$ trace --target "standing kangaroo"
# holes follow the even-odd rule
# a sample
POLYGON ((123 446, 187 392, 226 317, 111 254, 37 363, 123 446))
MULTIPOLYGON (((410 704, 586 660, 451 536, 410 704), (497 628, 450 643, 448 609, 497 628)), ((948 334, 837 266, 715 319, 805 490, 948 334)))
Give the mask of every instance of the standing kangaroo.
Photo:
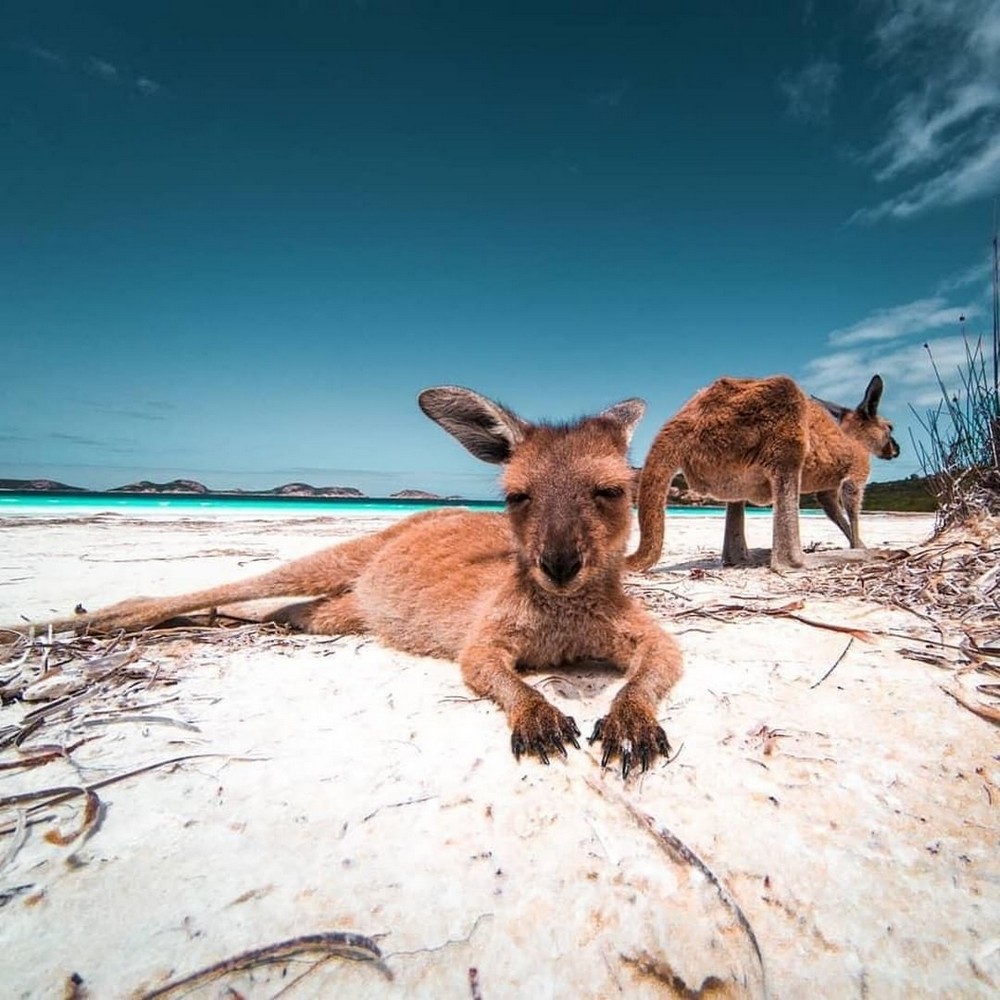
POLYGON ((466 683, 479 695, 492 698, 508 715, 513 754, 534 753, 546 764, 550 750, 566 755, 566 741, 579 748, 577 725, 518 676, 517 667, 544 668, 585 659, 609 660, 625 670, 628 678, 589 739, 602 741, 602 767, 619 754, 624 778, 636 762, 645 771, 656 754, 669 755, 668 740, 656 720, 657 705, 682 674, 682 658, 676 643, 621 586, 631 518, 629 440, 646 404, 631 398, 571 425, 531 424, 504 407, 467 389, 448 386, 425 390, 418 399, 421 409, 481 460, 503 465, 507 513, 477 513, 447 508, 414 515, 381 532, 324 550, 245 581, 168 598, 137 598, 53 624, 53 628, 139 629, 190 611, 268 597, 312 597, 273 616, 305 631, 326 634, 369 633, 400 651, 458 660, 466 683))
POLYGON ((759 379, 721 378, 697 393, 657 433, 642 471, 638 499, 640 538, 638 550, 627 558, 629 569, 646 570, 657 561, 663 548, 666 493, 671 480, 679 469, 692 489, 727 502, 722 563, 741 566, 749 561, 744 522, 744 502, 774 505, 771 567, 800 567, 804 565, 799 528, 799 494, 815 492, 823 509, 845 534, 852 548, 861 548, 859 517, 872 454, 889 460, 899 455, 899 446, 892 436, 892 425, 876 413, 884 386, 880 375, 873 376, 860 403, 854 410, 809 397, 786 375, 759 379))

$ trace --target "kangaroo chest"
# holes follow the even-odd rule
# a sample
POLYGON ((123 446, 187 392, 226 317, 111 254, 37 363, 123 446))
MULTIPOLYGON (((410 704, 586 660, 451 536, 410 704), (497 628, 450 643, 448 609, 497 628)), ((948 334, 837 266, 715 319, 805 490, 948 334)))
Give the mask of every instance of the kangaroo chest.
POLYGON ((598 602, 582 598, 578 601, 568 600, 543 606, 526 608, 508 624, 518 653, 518 663, 524 666, 542 668, 584 659, 601 659, 610 657, 616 632, 613 620, 606 606, 600 606, 598 602))

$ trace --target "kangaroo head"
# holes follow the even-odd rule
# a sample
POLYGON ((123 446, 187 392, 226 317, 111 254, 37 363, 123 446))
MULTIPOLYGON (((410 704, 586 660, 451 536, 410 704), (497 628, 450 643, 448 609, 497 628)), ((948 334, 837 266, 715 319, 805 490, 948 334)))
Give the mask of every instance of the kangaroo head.
POLYGON ((884 386, 882 378, 877 373, 871 379, 866 389, 862 402, 854 409, 848 408, 813 397, 832 414, 846 434, 863 444, 871 454, 887 460, 895 458, 900 454, 900 447, 892 435, 893 427, 892 423, 879 416, 877 412, 884 386))
POLYGON ((464 388, 448 386, 425 390, 418 399, 421 409, 481 460, 505 466, 503 481, 507 511, 521 571, 538 587, 552 594, 569 595, 605 574, 620 572, 631 524, 632 471, 626 454, 633 430, 646 409, 644 401, 632 398, 571 424, 532 424, 495 402, 464 388))

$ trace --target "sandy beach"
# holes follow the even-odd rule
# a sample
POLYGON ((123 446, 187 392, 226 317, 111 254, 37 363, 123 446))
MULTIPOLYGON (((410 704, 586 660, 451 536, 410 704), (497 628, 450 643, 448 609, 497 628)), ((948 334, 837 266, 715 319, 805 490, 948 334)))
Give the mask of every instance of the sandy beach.
MULTIPOLYGON (((504 715, 464 687, 455 664, 397 653, 365 638, 298 636, 258 627, 196 630, 88 650, 59 647, 0 665, 0 681, 34 671, 21 697, 0 708, 0 992, 9 997, 570 997, 988 997, 1000 990, 1000 747, 996 726, 947 692, 976 691, 962 629, 908 599, 888 596, 872 563, 825 563, 844 541, 823 517, 802 517, 802 536, 817 566, 779 576, 768 568, 722 569, 720 516, 667 516, 667 549, 654 571, 629 583, 682 644, 686 672, 660 711, 676 756, 624 782, 587 744, 550 764, 512 758, 504 715), (311 935, 313 950, 161 994, 154 990, 247 951, 311 935)), ((178 592, 246 576, 390 522, 381 516, 132 515, 7 516, 0 524, 0 623, 43 619, 133 596, 178 592)), ((621 683, 617 673, 591 667, 528 676, 587 735, 621 683)), ((868 515, 861 528, 871 548, 916 553, 932 533, 930 515, 868 515)), ((770 545, 770 518, 750 517, 746 526, 751 547, 770 545)))

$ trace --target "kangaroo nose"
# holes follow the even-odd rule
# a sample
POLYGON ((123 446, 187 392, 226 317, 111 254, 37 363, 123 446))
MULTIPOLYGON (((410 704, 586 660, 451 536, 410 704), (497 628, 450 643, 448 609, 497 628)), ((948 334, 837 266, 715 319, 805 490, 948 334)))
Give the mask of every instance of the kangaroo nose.
POLYGON ((540 567, 547 577, 559 586, 563 586, 569 582, 579 573, 582 564, 578 553, 570 551, 560 551, 558 552, 547 552, 543 554, 539 562, 540 567))

